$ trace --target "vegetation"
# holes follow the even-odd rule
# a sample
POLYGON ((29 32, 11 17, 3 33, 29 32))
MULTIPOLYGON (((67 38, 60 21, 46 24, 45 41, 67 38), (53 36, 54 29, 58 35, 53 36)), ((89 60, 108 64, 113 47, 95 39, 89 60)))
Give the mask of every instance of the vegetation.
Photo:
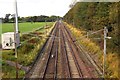
MULTIPOLYGON (((119 33, 118 28, 118 17, 120 14, 118 12, 120 3, 118 2, 112 2, 114 3, 108 2, 89 2, 83 3, 85 2, 80 2, 78 3, 69 11, 68 12, 64 17, 64 21, 66 21, 68 23, 73 25, 78 28, 82 30, 84 30, 88 32, 92 31, 96 31, 102 29, 106 26, 107 27, 109 32, 108 31, 108 36, 111 36, 112 38, 112 39, 107 41, 107 45, 108 47, 107 51, 111 52, 112 53, 116 52, 117 54, 118 52, 118 47, 120 46, 118 40, 119 33)), ((101 35, 99 33, 99 36, 101 36, 104 34, 102 32, 101 35)))
MULTIPOLYGON (((27 33, 35 30, 39 28, 44 27, 47 25, 52 26, 53 22, 45 22, 47 23, 43 22, 37 22, 35 23, 25 22, 23 23, 19 23, 19 30, 21 34, 23 33, 27 33)), ((12 23, 2 23, 2 26, 0 26, 1 31, 0 34, 0 44, 1 42, 1 34, 7 32, 14 32, 14 24, 12 23)), ((1 43, 0 45, 1 47, 1 43)))
MULTIPOLYGON (((68 25, 66 22, 66 24, 76 38, 78 38, 82 37, 82 38, 77 41, 79 44, 83 45, 85 50, 89 51, 89 53, 96 62, 96 63, 100 63, 98 64, 102 69, 103 63, 103 50, 101 50, 99 46, 91 40, 89 38, 83 37, 83 36, 85 31, 83 31, 72 26, 73 25, 68 25)), ((106 66, 106 76, 104 77, 109 78, 119 78, 119 71, 118 73, 119 65, 118 67, 119 62, 118 55, 115 53, 110 53, 110 51, 107 55, 106 66)))
MULTIPOLYGON (((21 22, 32 22, 30 23, 37 22, 53 22, 57 20, 57 19, 62 17, 58 16, 53 16, 55 15, 48 17, 50 16, 41 15, 39 16, 34 16, 22 17, 18 17, 18 21, 21 22)), ((13 23, 15 20, 14 21, 15 17, 11 14, 7 14, 6 13, 5 18, 2 18, 2 22, 5 23, 13 23), (8 17, 12 16, 12 18, 10 18, 8 17)))
MULTIPOLYGON (((30 23, 31 22, 27 22, 23 23, 19 23, 19 29, 20 33, 25 33, 36 30, 37 29, 41 27, 46 26, 46 24, 51 26, 53 23, 51 22, 46 22, 48 23, 42 22, 30 23)), ((2 33, 9 32, 14 32, 14 24, 12 23, 3 23, 2 26, 2 33)))
MULTIPOLYGON (((31 66, 31 65, 35 59, 37 54, 38 54, 39 50, 43 47, 42 46, 44 43, 46 39, 44 37, 46 34, 43 32, 47 31, 43 29, 45 28, 38 28, 40 29, 36 29, 36 30, 29 33, 23 34, 22 33, 20 40, 21 38, 21 42, 22 44, 18 49, 18 63, 24 66, 29 66, 27 67, 31 66), (42 34, 43 37, 41 37, 42 34)), ((14 50, 3 50, 2 53, 2 72, 3 78, 15 78, 15 73, 16 75, 15 71, 15 67, 12 67, 5 63, 6 60, 13 61, 15 61, 16 60, 14 50)), ((19 70, 19 78, 23 78, 23 77, 25 73, 23 70, 19 70)), ((47 29, 48 33, 50 33, 50 31, 51 31, 53 27, 52 28, 53 23, 51 23, 49 24, 47 29)))
MULTIPOLYGON (((119 77, 118 72, 118 62, 119 50, 118 52, 120 46, 119 43, 120 43, 118 39, 119 37, 119 31, 118 18, 120 14, 120 13, 118 13, 119 8, 120 4, 119 2, 85 2, 87 3, 82 2, 78 2, 74 7, 70 9, 66 15, 64 17, 64 21, 74 26, 72 30, 76 37, 79 37, 83 35, 83 36, 87 34, 87 32, 93 32, 102 29, 106 26, 108 30, 108 32, 107 36, 111 36, 112 38, 111 40, 107 40, 107 73, 106 77, 110 78, 111 77, 117 78, 119 77), (79 35, 76 34, 80 33, 79 34, 79 35), (113 66, 114 65, 116 66, 113 66)), ((102 65, 103 55, 102 56, 103 47, 103 32, 101 32, 99 33, 94 35, 90 35, 88 40, 85 38, 80 41, 79 42, 84 45, 89 52, 91 52, 96 55, 97 54, 102 65), (100 40, 96 40, 93 38, 101 38, 100 40)))

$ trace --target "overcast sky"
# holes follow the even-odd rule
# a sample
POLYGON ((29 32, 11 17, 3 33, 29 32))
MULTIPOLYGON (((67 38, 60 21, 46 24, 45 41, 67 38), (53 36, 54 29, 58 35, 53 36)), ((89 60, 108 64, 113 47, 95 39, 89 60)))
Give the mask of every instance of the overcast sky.
MULTIPOLYGON (((72 1, 73 0, 17 0, 18 4, 18 15, 22 17, 28 16, 32 16, 45 15, 49 16, 53 15, 60 16, 64 16, 68 11, 70 9, 69 6, 72 1)), ((14 4, 14 0, 0 0, 0 17, 5 17, 5 14, 9 13, 12 14, 15 12, 14 4)))

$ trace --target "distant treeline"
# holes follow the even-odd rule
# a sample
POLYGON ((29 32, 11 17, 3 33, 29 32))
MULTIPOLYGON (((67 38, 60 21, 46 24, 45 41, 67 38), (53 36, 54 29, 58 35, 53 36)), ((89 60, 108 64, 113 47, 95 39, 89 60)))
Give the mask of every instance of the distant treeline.
MULTIPOLYGON (((45 16, 45 15, 40 15, 40 16, 18 17, 18 20, 19 22, 45 22, 46 21, 46 22, 52 22, 57 20, 61 18, 60 16, 45 16)), ((10 14, 7 14, 5 15, 5 18, 2 18, 2 21, 3 23, 12 23, 15 22, 15 17, 13 15, 10 14), (12 16, 12 17, 11 16, 12 16), (10 17, 11 17, 11 18, 10 17)))
POLYGON ((118 27, 120 27, 118 24, 119 20, 118 19, 120 15, 120 13, 118 12, 120 9, 120 3, 118 2, 78 2, 74 7, 70 9, 66 15, 64 17, 64 21, 65 21, 70 24, 71 24, 80 29, 88 31, 96 31, 102 29, 106 26, 107 27, 109 32, 108 31, 108 36, 111 36, 112 38, 111 40, 107 40, 107 43, 109 51, 114 52, 118 51, 119 44, 120 44, 118 40, 119 34, 118 27))

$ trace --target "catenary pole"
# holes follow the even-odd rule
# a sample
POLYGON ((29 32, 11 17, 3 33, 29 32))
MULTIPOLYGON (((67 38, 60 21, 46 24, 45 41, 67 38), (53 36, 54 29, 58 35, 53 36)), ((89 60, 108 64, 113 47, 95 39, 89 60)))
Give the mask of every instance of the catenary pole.
POLYGON ((18 45, 18 42, 17 42, 19 38, 17 37, 19 37, 18 33, 19 35, 18 26, 18 17, 17 4, 17 0, 15 0, 15 20, 14 33, 14 38, 15 44, 14 42, 15 46, 15 52, 16 64, 16 79, 18 79, 18 53, 17 49, 18 45))
POLYGON ((104 51, 103 64, 103 77, 105 77, 105 73, 106 65, 106 43, 107 33, 107 29, 108 28, 104 27, 104 51))

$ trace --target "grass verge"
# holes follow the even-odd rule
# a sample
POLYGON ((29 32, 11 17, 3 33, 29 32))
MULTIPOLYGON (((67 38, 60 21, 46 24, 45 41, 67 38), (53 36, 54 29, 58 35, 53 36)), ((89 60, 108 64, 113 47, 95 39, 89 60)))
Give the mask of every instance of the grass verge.
MULTIPOLYGON (((35 30, 35 31, 25 34, 22 34, 21 37, 22 44, 18 49, 18 63, 24 66, 31 66, 31 65, 33 62, 40 49, 41 49, 43 44, 45 43, 46 39, 45 40, 44 36, 46 36, 45 32, 47 29, 48 34, 49 34, 53 27, 54 26, 48 25, 49 27, 45 30, 43 29, 45 28, 35 30), (43 36, 42 38, 41 35, 43 36)), ((12 67, 5 63, 6 60, 13 61, 17 60, 15 59, 15 55, 14 50, 3 50, 2 53, 2 78, 13 78, 17 77, 14 75, 16 75, 15 71, 15 67, 12 67)), ((23 77, 25 74, 26 73, 22 70, 19 70, 19 78, 23 78, 23 77)))
MULTIPOLYGON (((103 66, 103 50, 101 50, 99 46, 94 42, 89 39, 90 38, 83 37, 84 36, 84 32, 85 34, 86 32, 76 28, 71 25, 70 25, 66 23, 65 23, 68 27, 74 36, 80 40, 78 40, 79 44, 82 44, 89 53, 91 55, 92 55, 96 62, 97 60, 97 63, 100 63, 97 65, 103 66), (78 38, 82 37, 81 39, 78 38)), ((119 65, 118 61, 119 63, 118 54, 119 53, 108 52, 106 56, 106 73, 105 77, 108 78, 119 78, 118 70, 119 68, 118 63, 119 65)))

